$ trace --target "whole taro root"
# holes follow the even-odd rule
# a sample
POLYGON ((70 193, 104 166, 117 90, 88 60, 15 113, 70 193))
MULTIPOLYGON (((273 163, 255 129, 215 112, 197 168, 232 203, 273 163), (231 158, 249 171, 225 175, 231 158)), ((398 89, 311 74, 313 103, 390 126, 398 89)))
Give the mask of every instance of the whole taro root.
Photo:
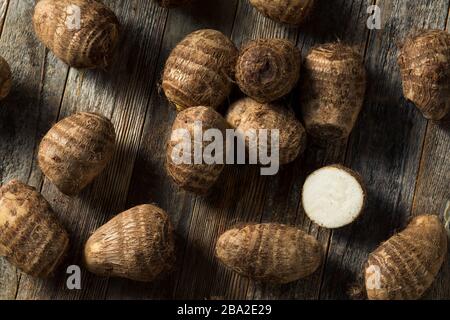
POLYGON ((0 100, 4 99, 9 93, 11 89, 12 85, 12 76, 9 64, 7 62, 4 58, 0 56, 0 100))
POLYGON ((206 107, 194 107, 179 112, 172 126, 172 132, 167 145, 166 162, 166 169, 168 174, 179 187, 187 191, 199 194, 206 194, 215 183, 219 177, 224 167, 224 155, 221 155, 221 163, 217 163, 207 164, 202 156, 199 163, 195 163, 195 145, 202 145, 204 149, 210 142, 201 139, 194 134, 196 130, 203 135, 206 130, 211 129, 218 129, 224 138, 227 127, 225 119, 213 109, 206 107), (190 145, 190 150, 183 149, 182 151, 177 149, 183 145, 186 140, 190 145), (190 163, 180 158, 186 156, 190 163), (183 136, 185 132, 189 137, 183 136))
POLYGON ((298 25, 302 23, 309 15, 314 4, 314 0, 250 0, 250 3, 259 11, 264 15, 273 20, 282 23, 298 25))
POLYGON ((36 3, 33 18, 33 22, 35 33, 42 42, 48 48, 59 58, 70 66, 77 68, 106 68, 110 63, 119 39, 119 23, 114 13, 107 7, 100 2, 95 0, 41 0, 36 3))
POLYGON ((224 265, 243 276, 259 281, 285 284, 305 277, 316 271, 321 264, 323 254, 322 247, 315 238, 294 227, 273 223, 264 223, 262 224, 250 224, 245 226, 232 228, 221 235, 216 244, 216 256, 224 265))
POLYGON ((166 62, 162 79, 162 87, 167 98, 171 102, 175 105, 178 111, 180 111, 190 107, 205 106, 216 108, 224 102, 231 92, 233 84, 234 74, 234 68, 238 54, 237 49, 230 39, 219 31, 208 29, 196 31, 190 34, 179 43, 172 51, 166 62))
POLYGON ((67 233, 63 227, 58 221, 49 204, 42 195, 38 192, 34 188, 16 180, 12 180, 0 188, 0 256, 4 256, 9 262, 31 276, 44 278, 52 274, 64 257, 69 245, 69 238, 67 233))
POLYGON ((365 281, 368 298, 372 300, 388 300, 419 299, 432 284, 440 269, 447 254, 447 232, 437 216, 431 215, 423 215, 414 218, 405 230, 393 236, 377 248, 369 257, 365 267, 365 281))
MULTIPOLYGON (((226 116, 227 122, 234 128, 244 134, 253 129, 257 134, 260 129, 264 129, 271 130, 275 129, 279 130, 279 160, 280 164, 285 164, 293 161, 306 149, 306 132, 301 123, 296 118, 294 113, 290 110, 279 104, 270 103, 264 104, 259 103, 250 98, 244 98, 231 105, 226 116)), ((246 135, 246 147, 249 148, 249 142, 248 135, 246 135)))
POLYGON ((363 104, 366 86, 366 73, 361 55, 352 48, 341 43, 331 43, 320 45, 312 49, 305 59, 301 84, 300 103, 306 130, 318 143, 326 143, 347 138, 352 130, 355 124, 363 104))
POLYGON ((126 278, 138 281, 150 282, 172 269, 175 259, 175 237, 172 225, 166 212, 153 205, 148 204, 137 206, 121 213, 94 232, 85 245, 84 256, 85 263, 89 271, 102 276, 109 276, 126 278))
POLYGON ((248 96, 261 103, 272 102, 288 94, 294 88, 298 81, 300 75, 301 57, 300 51, 296 48, 294 44, 288 40, 282 39, 257 39, 249 42, 242 48, 236 65, 236 80, 241 90, 248 96))
POLYGON ((94 179, 106 166, 112 157, 115 146, 115 130, 110 120, 103 116, 95 113, 80 112, 63 119, 57 123, 49 130, 40 143, 38 154, 38 162, 41 169, 47 178, 63 193, 69 195, 76 195, 94 179))
POLYGON ((415 104, 421 111, 425 118, 432 120, 440 120, 446 116, 450 110, 450 33, 440 30, 422 30, 422 31, 406 40, 399 55, 398 61, 401 71, 404 96, 415 104))

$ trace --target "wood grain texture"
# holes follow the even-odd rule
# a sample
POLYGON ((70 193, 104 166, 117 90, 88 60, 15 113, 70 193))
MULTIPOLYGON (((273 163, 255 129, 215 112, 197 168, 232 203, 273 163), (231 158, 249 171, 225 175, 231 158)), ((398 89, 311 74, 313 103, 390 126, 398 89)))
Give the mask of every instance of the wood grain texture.
POLYGON ((124 209, 132 170, 139 145, 139 138, 141 133, 149 98, 148 93, 154 85, 155 71, 151 66, 155 65, 166 20, 167 13, 153 2, 142 4, 135 1, 106 1, 105 3, 120 17, 123 33, 116 63, 106 72, 80 71, 71 69, 68 77, 59 119, 78 111, 98 112, 110 118, 115 126, 118 146, 112 161, 103 174, 78 197, 69 198, 60 193, 46 179, 42 191, 61 218, 72 237, 72 245, 69 256, 60 272, 51 282, 39 282, 27 277, 21 281, 18 295, 18 299, 74 299, 105 298, 108 280, 93 276, 83 269, 82 280, 86 290, 70 291, 65 289, 65 267, 71 264, 81 265, 81 251, 89 234, 113 216, 124 209))
MULTIPOLYGON (((187 6, 169 10, 161 8, 153 1, 125 0, 104 0, 117 15, 124 29, 115 62, 107 71, 78 71, 67 67, 37 41, 30 26, 34 1, 0 0, 0 51, 10 64, 13 72, 13 88, 10 96, 0 103, 0 181, 4 183, 16 177, 42 190, 70 234, 72 245, 68 258, 54 279, 47 281, 36 280, 22 274, 0 258, 0 299, 163 299, 167 298, 230 299, 348 299, 347 289, 358 279, 368 253, 397 230, 403 228, 412 216, 429 212, 441 214, 450 194, 450 138, 449 123, 427 123, 418 110, 403 99, 396 59, 398 42, 413 29, 427 27, 446 28, 450 1, 360 0, 317 0, 311 16, 301 28, 278 24, 262 16, 245 0, 199 0, 187 6), (232 37, 238 47, 250 40, 261 37, 281 37, 296 42, 304 57, 315 44, 338 40, 353 45, 365 56, 369 77, 365 105, 350 139, 325 148, 310 143, 304 155, 292 163, 282 167, 277 176, 261 177, 258 167, 241 165, 227 167, 209 197, 196 197, 178 189, 167 176, 164 165, 166 143, 175 114, 175 108, 168 103, 159 87, 163 66, 172 48, 189 33, 200 28, 215 28, 232 37), (82 290, 69 291, 65 286, 65 268, 71 264, 80 264, 83 245, 93 231, 121 211, 143 203, 155 203, 168 212, 177 231, 177 267, 170 275, 153 283, 139 283, 128 280, 96 277, 82 267, 82 290), (248 221, 277 222, 296 225, 318 239, 328 254, 325 264, 310 277, 287 285, 265 285, 252 282, 225 269, 214 257, 214 245, 218 236, 234 224, 248 221), (76 198, 65 197, 43 176, 36 163, 36 150, 41 138, 55 122, 77 111, 99 112, 111 119, 115 126, 118 144, 113 160, 102 174, 76 198), (319 228, 306 217, 300 204, 300 193, 305 177, 319 167, 340 161, 363 175, 369 190, 369 206, 363 216, 351 226, 332 232, 319 228), (366 27, 367 7, 375 2, 382 10, 382 30, 370 30, 366 27)), ((441 273, 426 298, 450 298, 450 265, 447 261, 446 271, 441 273)), ((300 92, 296 92, 283 100, 300 115, 298 104, 300 92)), ((229 103, 241 96, 237 89, 220 111, 224 113, 229 103)))
MULTIPOLYGON (((412 210, 412 215, 415 216, 426 213, 438 214, 443 220, 443 216, 447 203, 450 199, 450 116, 447 116, 444 120, 438 123, 429 121, 427 126, 417 181, 412 210)), ((450 299, 450 261, 448 258, 444 263, 440 273, 434 284, 431 288, 425 295, 424 299, 450 299)), ((446 30, 450 32, 449 14, 447 14, 446 30)), ((450 7, 448 12, 450 13, 450 7)))
POLYGON ((448 10, 448 1, 443 2, 415 1, 414 3, 402 1, 376 1, 383 13, 383 29, 372 32, 367 50, 366 64, 369 74, 369 87, 366 102, 355 130, 350 140, 345 163, 364 177, 368 190, 368 204, 362 217, 353 224, 334 232, 330 246, 323 284, 321 298, 326 299, 349 299, 348 291, 352 285, 359 284, 363 264, 367 258, 368 254, 397 230, 403 228, 409 220, 426 125, 426 121, 415 108, 407 104, 403 98, 397 61, 397 44, 414 28, 429 27, 444 28, 448 10))
MULTIPOLYGON (((10 95, 1 103, 0 112, 0 178, 3 183, 15 178, 39 188, 42 180, 41 174, 36 168, 35 158, 38 140, 49 128, 56 117, 61 96, 64 89, 67 68, 61 63, 46 54, 45 49, 40 46, 28 24, 32 15, 33 3, 29 1, 15 1, 2 2, 2 21, 4 21, 0 46, 0 51, 11 66, 13 77, 13 87, 10 95)), ((10 265, 5 265, 2 258, 0 264, 3 271, 0 275, 0 296, 7 298, 15 298, 18 290, 21 273, 16 272, 10 265)))

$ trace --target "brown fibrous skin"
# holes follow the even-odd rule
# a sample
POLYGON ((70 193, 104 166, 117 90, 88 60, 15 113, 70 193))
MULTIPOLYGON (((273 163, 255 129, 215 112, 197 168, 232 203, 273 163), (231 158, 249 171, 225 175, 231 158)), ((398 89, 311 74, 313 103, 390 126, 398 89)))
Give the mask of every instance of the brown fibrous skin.
POLYGON ((301 58, 300 52, 290 40, 280 39, 257 39, 249 42, 242 48, 236 66, 236 80, 241 90, 247 95, 257 101, 263 103, 272 102, 288 94, 296 85, 300 76, 301 58))
POLYGON ((432 120, 440 120, 446 116, 450 111, 450 33, 440 30, 422 30, 417 34, 406 39, 400 51, 398 61, 401 71, 404 96, 418 107, 426 118, 432 120))
POLYGON ((126 278, 137 281, 149 282, 158 278, 172 269, 175 261, 175 237, 173 228, 169 217, 165 211, 153 205, 147 204, 134 207, 121 213, 94 232, 85 245, 84 260, 89 271, 101 276, 126 278))
POLYGON ((179 6, 184 5, 193 1, 194 0, 156 0, 156 1, 161 7, 168 8, 178 7, 179 6))
POLYGON ((0 55, 0 100, 5 98, 9 93, 11 89, 12 85, 12 76, 10 67, 6 60, 2 57, 0 55))
POLYGON ((49 204, 41 194, 34 188, 16 180, 12 180, 0 188, 0 256, 4 256, 9 262, 31 276, 43 278, 50 276, 62 261, 69 246, 69 237, 63 226, 59 222, 49 204))
POLYGON ((259 11, 264 15, 269 18, 277 22, 296 25, 302 24, 311 12, 314 5, 314 0, 250 0, 250 3, 259 11))
POLYGON ((59 58, 70 66, 77 68, 105 68, 110 64, 119 39, 120 26, 116 16, 111 10, 100 2, 95 0, 40 0, 35 7, 33 18, 33 22, 35 33, 45 46, 51 50, 59 58), (78 12, 81 16, 78 22, 78 12))
POLYGON ((447 253, 447 236, 445 228, 436 215, 422 215, 413 219, 406 229, 392 237, 378 247, 369 257, 365 267, 365 276, 367 296, 372 300, 407 300, 419 299, 432 284, 442 265, 447 253))
MULTIPOLYGON (((266 129, 270 130, 279 129, 279 160, 280 164, 285 164, 293 161, 306 149, 306 132, 301 123, 296 118, 292 110, 286 108, 282 105, 274 103, 261 104, 250 98, 244 98, 231 105, 226 116, 227 122, 234 128, 240 132, 244 133, 254 130, 257 134, 259 129, 266 129)), ((249 144, 249 138, 246 134, 246 145, 248 150, 249 144)), ((267 152, 270 152, 270 147, 267 152)))
POLYGON ((201 195, 206 194, 215 183, 219 177, 224 167, 224 161, 221 163, 207 164, 203 160, 201 164, 194 164, 194 144, 202 144, 204 148, 211 143, 207 141, 196 141, 194 133, 196 120, 201 122, 203 132, 209 129, 217 129, 221 131, 224 138, 226 130, 228 126, 224 118, 214 110, 210 108, 201 106, 186 109, 178 113, 172 127, 172 133, 167 145, 166 162, 166 169, 168 174, 179 187, 187 191, 201 195), (189 132, 191 139, 191 164, 184 163, 178 164, 173 161, 172 154, 175 148, 183 141, 182 137, 173 137, 173 133, 180 129, 185 129, 189 132))
POLYGON ((318 143, 325 143, 348 138, 355 124, 363 105, 366 87, 366 72, 361 55, 352 48, 341 43, 330 43, 328 44, 320 45, 312 49, 305 59, 301 84, 301 108, 306 130, 318 143))
POLYGON ((110 120, 103 116, 95 113, 80 112, 63 119, 57 123, 49 130, 40 143, 38 154, 38 162, 41 169, 47 178, 63 193, 69 195, 76 195, 94 179, 106 166, 112 157, 115 146, 115 130, 110 120))
POLYGON ((171 102, 176 106, 179 111, 190 107, 201 106, 209 106, 215 109, 224 102, 231 92, 233 86, 234 72, 234 68, 238 54, 238 50, 229 38, 220 32, 215 30, 207 29, 196 31, 190 34, 179 43, 172 51, 166 62, 162 79, 162 87, 167 98, 171 102))
POLYGON ((243 276, 259 281, 285 284, 303 278, 313 273, 321 265, 323 254, 322 247, 315 238, 294 227, 273 223, 265 223, 261 224, 251 224, 244 226, 232 228, 221 235, 217 241, 215 251, 218 258, 224 265, 243 276))

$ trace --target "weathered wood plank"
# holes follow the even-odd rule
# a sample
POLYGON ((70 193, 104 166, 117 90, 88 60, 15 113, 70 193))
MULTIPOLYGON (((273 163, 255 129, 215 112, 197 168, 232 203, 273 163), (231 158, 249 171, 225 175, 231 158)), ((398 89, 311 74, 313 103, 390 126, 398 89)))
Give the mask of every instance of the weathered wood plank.
MULTIPOLYGON (((306 172, 304 163, 309 164, 309 171, 325 162, 336 162, 339 158, 343 158, 344 145, 322 150, 311 146, 306 153, 306 161, 299 159, 294 163, 287 166, 275 177, 260 177, 258 168, 236 168, 227 172, 223 183, 219 183, 215 195, 204 199, 199 198, 194 210, 189 237, 188 253, 180 285, 179 297, 188 292, 188 298, 209 298, 214 297, 237 298, 317 298, 320 285, 320 274, 307 280, 298 282, 296 290, 293 285, 280 287, 268 286, 259 286, 225 270, 214 257, 214 245, 218 235, 237 222, 254 221, 277 221, 292 224, 296 222, 299 203, 300 191, 306 172), (205 282, 202 274, 210 274, 212 278, 205 282)), ((357 3, 341 2, 331 4, 320 1, 309 27, 302 29, 299 45, 305 53, 316 42, 336 40, 341 33, 349 42, 353 37, 357 39, 356 43, 364 49, 366 37, 364 28, 346 28, 343 23, 338 28, 334 25, 335 34, 323 33, 318 36, 317 32, 326 30, 324 24, 329 23, 333 24, 337 21, 334 16, 327 17, 323 12, 333 13, 342 11, 342 7, 346 7, 346 18, 355 17, 354 11, 360 9, 356 19, 361 19, 361 5, 357 3)), ((238 11, 233 32, 233 39, 239 44, 249 39, 263 37, 284 37, 296 41, 300 29, 280 25, 262 17, 245 2, 241 2, 238 11)), ((329 234, 325 231, 311 230, 313 234, 327 244, 329 234)), ((299 218, 301 226, 308 231, 310 227, 310 222, 299 218)))
MULTIPOLYGON (((441 123, 428 122, 417 181, 413 204, 412 213, 414 216, 426 213, 438 214, 443 218, 443 214, 447 203, 450 199, 450 115, 441 123)), ((434 284, 424 298, 427 299, 450 299, 450 259, 446 259, 439 275, 434 284)), ((446 30, 450 32, 450 20, 447 20, 446 30)), ((446 15, 449 19, 450 14, 446 15)))
MULTIPOLYGON (((151 90, 152 94, 143 132, 140 149, 134 170, 131 188, 129 194, 128 206, 150 202, 154 202, 169 213, 177 230, 178 238, 178 262, 174 271, 164 279, 150 284, 142 284, 121 280, 112 280, 108 289, 107 299, 122 298, 135 298, 139 299, 160 298, 172 298, 181 268, 181 263, 183 258, 186 238, 191 220, 191 212, 194 205, 193 201, 194 197, 177 188, 167 175, 164 167, 166 143, 170 133, 171 125, 176 114, 174 107, 168 103, 162 91, 156 86, 151 90)), ((220 30, 226 34, 230 34, 236 8, 236 1, 216 2, 201 0, 189 6, 170 11, 156 73, 160 75, 168 56, 175 45, 190 32, 203 28, 212 28, 220 30)))
POLYGON ((322 289, 321 299, 348 299, 347 291, 353 282, 357 282, 362 270, 362 266, 370 252, 382 241, 388 238, 397 229, 402 228, 410 217, 415 183, 426 126, 426 122, 417 110, 406 103, 403 98, 397 61, 397 43, 414 28, 431 27, 444 28, 449 5, 448 1, 390 1, 380 0, 376 2, 383 11, 383 26, 381 30, 373 32, 368 45, 366 64, 370 74, 370 82, 367 101, 349 144, 346 160, 346 164, 362 174, 368 187, 369 201, 363 217, 350 226, 338 230, 333 233, 322 289))
POLYGON ((99 278, 82 269, 82 290, 69 291, 65 287, 65 267, 72 264, 81 265, 82 251, 85 242, 90 233, 113 216, 124 209, 133 167, 139 146, 139 138, 141 134, 151 90, 154 84, 156 63, 167 15, 165 11, 158 7, 153 1, 144 3, 131 1, 104 1, 118 16, 123 28, 121 41, 115 63, 108 72, 96 71, 79 71, 70 69, 59 119, 78 111, 87 111, 98 112, 111 118, 116 128, 118 145, 112 162, 101 176, 90 186, 77 197, 65 197, 46 179, 41 191, 49 200, 70 233, 72 246, 67 259, 53 280, 39 281, 23 276, 18 295, 19 299, 74 299, 105 298, 108 280, 99 278))
MULTIPOLYGON (((212 299, 217 297, 228 298, 244 298, 247 290, 248 281, 239 277, 225 270, 218 262, 214 255, 215 242, 218 236, 232 224, 244 221, 258 221, 262 213, 266 186, 269 178, 260 176, 259 169, 251 166, 236 166, 225 171, 220 181, 208 197, 197 197, 195 203, 192 214, 192 219, 187 237, 187 246, 182 271, 175 294, 176 298, 212 299)), ((288 38, 295 42, 299 30, 277 24, 263 17, 250 7, 248 1, 240 1, 237 12, 231 37, 238 47, 250 39, 264 37, 273 37, 288 38)))
MULTIPOLYGON (((0 133, 1 137, 0 146, 1 153, 0 176, 2 182, 6 182, 15 177, 40 189, 42 179, 34 161, 38 139, 47 131, 51 122, 56 118, 68 68, 51 56, 47 56, 45 49, 39 45, 30 26, 33 5, 32 1, 24 1, 14 0, 9 3, 5 1, 2 2, 0 11, 2 31, 2 40, 0 46, 0 51, 10 64, 13 76, 13 88, 8 98, 1 103, 0 114, 0 133), (6 14, 6 22, 2 23, 6 14)), ((0 269, 2 269, 0 276, 0 297, 10 299, 16 296, 22 274, 2 261, 0 269), (9 277, 9 281, 5 281, 3 277, 9 277), (4 290, 9 294, 3 295, 4 290)))
MULTIPOLYGON (((285 179, 281 176, 271 185, 266 206, 266 214, 262 216, 263 221, 276 221, 291 224, 296 224, 306 231, 315 236, 323 245, 325 252, 327 252, 330 235, 330 231, 320 228, 309 220, 306 216, 301 205, 301 188, 308 174, 320 167, 329 164, 343 162, 345 155, 347 141, 343 141, 326 147, 318 147, 311 143, 305 153, 303 163, 293 171, 287 170, 286 177, 291 177, 285 179), (291 192, 286 194, 283 190, 288 181, 292 186, 291 192)), ((311 47, 317 44, 339 40, 353 46, 364 55, 369 30, 366 28, 367 8, 373 1, 350 1, 318 2, 317 6, 311 20, 300 35, 299 44, 305 56, 311 47)), ((320 287, 324 266, 311 276, 291 284, 280 286, 257 284, 247 293, 247 298, 268 299, 318 299, 320 292, 320 287)), ((298 95, 303 94, 297 91, 293 107, 298 110, 298 95)))

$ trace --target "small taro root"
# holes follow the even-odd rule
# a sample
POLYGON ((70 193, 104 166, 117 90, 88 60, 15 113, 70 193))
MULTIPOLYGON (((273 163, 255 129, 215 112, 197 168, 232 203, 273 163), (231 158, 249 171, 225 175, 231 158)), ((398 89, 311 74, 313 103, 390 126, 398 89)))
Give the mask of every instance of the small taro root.
POLYGON ((314 0, 250 0, 250 3, 259 11, 264 15, 273 20, 282 23, 298 25, 302 23, 309 14, 314 4, 314 0))
POLYGON ((107 7, 100 2, 95 0, 41 0, 36 3, 33 18, 33 22, 35 33, 42 42, 48 48, 59 58, 70 66, 77 68, 106 68, 110 63, 116 46, 119 39, 119 23, 114 13, 107 7))
POLYGON ((432 284, 442 265, 447 253, 447 236, 445 228, 436 215, 422 215, 413 219, 406 229, 390 238, 371 253, 365 266, 365 282, 367 295, 370 300, 408 300, 419 299, 432 284))
MULTIPOLYGON (((306 146, 306 133, 301 123, 296 118, 294 113, 290 110, 281 105, 272 103, 262 104, 257 102, 250 98, 244 98, 231 105, 226 117, 227 122, 233 127, 244 134, 253 129, 256 133, 261 129, 279 129, 279 148, 280 164, 285 164, 291 162, 296 159, 298 155, 304 151, 306 146)), ((249 147, 249 138, 246 134, 246 142, 247 150, 249 147)))
POLYGON ((349 224, 359 217, 364 208, 366 200, 366 193, 363 181, 359 174, 352 170, 341 165, 331 165, 317 170, 310 174, 305 181, 302 192, 302 202, 303 208, 306 214, 312 221, 321 226, 327 228, 338 228, 349 224))
POLYGON ((173 124, 171 136, 167 145, 166 164, 166 169, 168 174, 178 186, 187 191, 199 194, 206 194, 215 183, 219 177, 224 167, 224 155, 221 155, 222 162, 209 164, 202 159, 200 164, 195 164, 195 145, 203 145, 203 149, 211 143, 205 140, 199 141, 193 132, 197 131, 202 134, 209 129, 219 129, 224 138, 227 127, 225 119, 213 109, 199 106, 187 109, 179 112, 173 124), (190 141, 190 150, 185 149, 179 150, 186 138, 178 132, 181 130, 188 133, 190 141), (190 159, 190 164, 183 161, 179 163, 173 157, 182 157, 184 156, 190 159))
POLYGON ((4 99, 9 93, 11 89, 12 83, 12 76, 11 71, 9 65, 6 60, 2 57, 0 55, 0 100, 4 99))
POLYGON ((347 138, 354 126, 363 104, 366 85, 366 73, 361 55, 349 47, 340 43, 332 43, 318 46, 312 49, 305 60, 301 85, 301 107, 306 129, 316 142, 326 143, 347 138))
POLYGON ((422 30, 422 31, 406 40, 399 55, 398 61, 401 71, 404 96, 418 107, 426 118, 432 120, 440 120, 446 116, 450 111, 450 33, 440 30, 422 30))
POLYGON ((138 281, 150 282, 172 269, 175 259, 175 238, 173 228, 168 215, 161 209, 153 205, 146 204, 137 206, 119 214, 97 230, 87 241, 84 252, 84 258, 87 269, 93 273, 102 276, 122 277, 138 281))
POLYGON ((215 109, 222 104, 229 95, 232 89, 234 74, 234 68, 238 54, 237 49, 228 37, 216 30, 205 29, 196 31, 190 34, 179 43, 172 51, 166 62, 163 74, 162 83, 162 87, 167 98, 171 102, 176 106, 179 111, 190 107, 201 106, 209 106, 215 109))
POLYGON ((315 238, 294 227, 273 223, 265 223, 263 224, 250 224, 245 226, 232 228, 221 235, 217 241, 215 251, 218 258, 224 265, 243 276, 259 281, 285 284, 303 278, 313 273, 322 263, 322 247, 315 238))
POLYGON ((114 128, 110 120, 101 115, 93 113, 80 112, 66 118, 58 122, 49 130, 40 143, 38 155, 38 162, 41 169, 45 175, 52 183, 56 185, 61 192, 68 195, 76 195, 96 177, 105 167, 113 155, 115 144, 115 133, 114 128))
POLYGON ((9 262, 24 272, 35 277, 45 278, 52 274, 63 259, 68 248, 69 242, 69 238, 67 233, 63 227, 58 221, 49 204, 39 192, 34 188, 16 180, 12 180, 0 188, 0 256, 4 256, 9 262))
POLYGON ((162 7, 167 8, 171 8, 179 6, 184 5, 193 1, 194 0, 156 0, 157 3, 162 7))
POLYGON ((300 75, 301 57, 300 51, 289 40, 281 39, 261 39, 251 41, 244 46, 241 51, 236 66, 236 80, 241 90, 247 95, 257 101, 263 103, 274 101, 288 94, 294 87, 297 83, 300 75))

